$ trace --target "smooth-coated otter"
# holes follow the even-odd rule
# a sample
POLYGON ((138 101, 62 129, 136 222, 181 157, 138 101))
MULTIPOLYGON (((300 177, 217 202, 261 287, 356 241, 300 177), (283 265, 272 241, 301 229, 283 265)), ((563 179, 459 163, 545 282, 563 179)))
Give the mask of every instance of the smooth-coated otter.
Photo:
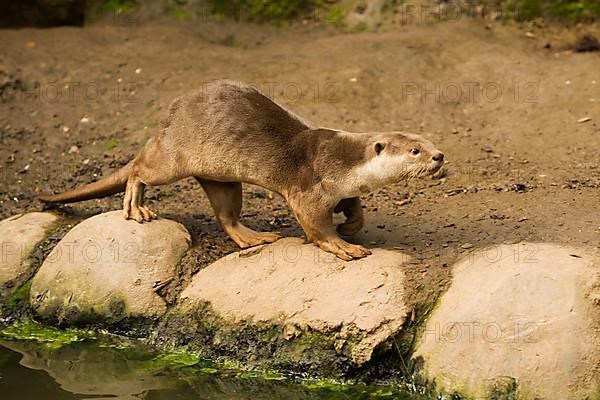
POLYGON ((97 182, 57 195, 40 195, 41 201, 53 203, 68 203, 107 196, 124 191, 124 217, 141 222, 156 218, 156 214, 143 205, 144 186, 168 184, 190 176, 195 177, 205 190, 219 223, 228 235, 242 248, 273 242, 279 238, 279 234, 257 232, 246 227, 239 220, 242 203, 242 183, 254 184, 280 194, 285 198, 309 240, 324 250, 346 261, 364 257, 371 252, 362 246, 346 242, 338 234, 353 235, 363 227, 363 213, 359 196, 391 183, 405 179, 436 173, 443 164, 444 155, 427 140, 417 135, 397 132, 381 133, 354 133, 316 127, 282 107, 254 88, 241 82, 220 80, 175 99, 170 106, 168 115, 156 136, 150 139, 138 156, 116 173, 97 182), (332 214, 344 212, 346 220, 335 229, 332 223, 332 214))

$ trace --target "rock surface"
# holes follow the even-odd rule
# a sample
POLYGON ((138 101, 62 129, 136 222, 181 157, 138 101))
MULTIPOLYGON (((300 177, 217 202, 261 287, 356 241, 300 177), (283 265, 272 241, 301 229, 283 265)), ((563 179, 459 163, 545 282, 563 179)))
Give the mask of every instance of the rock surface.
MULTIPOLYGON (((179 317, 170 324, 185 331, 190 338, 197 338, 196 331, 209 335, 203 346, 217 346, 221 352, 228 350, 219 346, 242 329, 248 334, 236 337, 247 343, 237 343, 239 347, 256 347, 260 358, 283 357, 293 364, 293 360, 320 363, 327 362, 326 358, 308 361, 303 356, 304 350, 313 351, 319 346, 330 355, 335 352, 345 355, 349 364, 361 366, 370 360, 376 347, 394 337, 400 330, 407 314, 407 308, 404 302, 404 276, 402 265, 409 260, 408 255, 395 251, 373 248, 373 255, 361 260, 346 263, 297 238, 286 238, 269 245, 229 255, 219 260, 195 275, 191 284, 181 293, 179 303, 173 313, 179 317), (207 319, 205 315, 207 308, 222 321, 206 330, 207 319), (319 338, 319 334, 332 340, 331 344, 316 338, 319 343, 307 343, 308 337, 319 338), (268 343, 258 344, 261 333, 269 336, 268 343), (304 342, 305 347, 292 346, 296 339, 304 342), (282 341, 275 345, 274 334, 282 341)), ((250 358, 256 358, 257 354, 253 353, 250 358)))
POLYGON ((0 222, 0 253, 1 257, 0 262, 0 300, 9 296, 23 284, 33 273, 32 268, 33 268, 31 255, 34 249, 36 244, 46 237, 48 230, 52 228, 54 224, 58 219, 56 215, 44 212, 32 212, 11 217, 0 222))
POLYGON ((415 356, 422 359, 424 375, 437 383, 438 388, 462 393, 475 398, 488 398, 491 391, 517 391, 519 399, 566 399, 595 398, 599 396, 600 376, 600 264, 596 255, 591 252, 548 244, 519 244, 494 247, 474 254, 455 266, 452 286, 443 296, 438 307, 428 321, 415 356))
POLYGON ((188 231, 179 223, 164 219, 142 224, 123 218, 121 210, 95 216, 82 222, 66 234, 45 260, 32 282, 30 302, 35 312, 44 319, 72 323, 96 322, 110 324, 129 318, 156 319, 166 312, 166 304, 157 291, 176 276, 177 266, 181 258, 189 247, 191 240, 188 231))

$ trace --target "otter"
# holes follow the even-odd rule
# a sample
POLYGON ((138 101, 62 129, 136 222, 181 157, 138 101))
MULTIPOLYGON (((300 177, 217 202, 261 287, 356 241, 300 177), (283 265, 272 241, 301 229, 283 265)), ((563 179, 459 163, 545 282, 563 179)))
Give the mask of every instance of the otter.
POLYGON ((430 142, 419 135, 399 132, 354 133, 314 126, 269 98, 254 87, 238 81, 219 80, 176 98, 169 107, 167 117, 161 124, 159 131, 133 160, 112 175, 93 183, 56 195, 42 194, 38 197, 45 203, 67 203, 103 197, 124 191, 123 216, 141 223, 157 218, 157 214, 143 204, 144 187, 168 184, 190 176, 195 177, 206 193, 220 226, 239 247, 244 248, 273 242, 280 238, 279 233, 254 231, 239 222, 242 203, 242 183, 254 184, 279 194, 286 200, 310 242, 344 260, 360 259, 372 253, 368 248, 342 240, 341 236, 352 236, 363 227, 363 211, 359 196, 389 184, 409 178, 435 174, 444 164, 444 155, 430 142), (346 220, 334 229, 332 219, 333 213, 343 213, 346 220))

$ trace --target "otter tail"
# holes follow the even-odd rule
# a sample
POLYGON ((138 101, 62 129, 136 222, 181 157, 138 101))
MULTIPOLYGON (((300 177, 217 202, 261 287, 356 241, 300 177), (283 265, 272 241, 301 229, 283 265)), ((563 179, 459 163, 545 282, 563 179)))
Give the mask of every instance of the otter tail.
POLYGON ((66 192, 54 195, 42 193, 37 197, 42 201, 48 203, 68 203, 104 197, 125 191, 127 181, 132 171, 132 163, 129 163, 120 170, 105 178, 100 180, 66 192))

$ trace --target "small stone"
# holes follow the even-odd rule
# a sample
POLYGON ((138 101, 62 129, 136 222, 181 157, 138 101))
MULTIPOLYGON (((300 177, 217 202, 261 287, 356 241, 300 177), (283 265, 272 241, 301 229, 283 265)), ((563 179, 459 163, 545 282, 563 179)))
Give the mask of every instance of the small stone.
POLYGON ((82 117, 80 120, 81 123, 87 123, 89 122, 89 118, 87 117, 82 117))
POLYGON ((142 70, 141 68, 137 68, 135 71, 136 74, 139 74, 143 71, 142 70))
POLYGON ((70 128, 66 126, 63 126, 62 129, 63 132, 66 133, 70 131, 70 128))
POLYGON ((584 117, 577 120, 578 123, 583 123, 587 122, 591 120, 591 117, 584 117))
POLYGON ((469 249, 474 247, 473 244, 469 243, 465 243, 461 245, 461 248, 465 249, 469 249))
POLYGON ((572 48, 577 52, 589 52, 600 51, 600 41, 596 37, 589 33, 588 33, 579 37, 573 45, 572 48))
POLYGON ((77 153, 79 149, 76 145, 74 145, 70 147, 68 153, 70 154, 77 153))

